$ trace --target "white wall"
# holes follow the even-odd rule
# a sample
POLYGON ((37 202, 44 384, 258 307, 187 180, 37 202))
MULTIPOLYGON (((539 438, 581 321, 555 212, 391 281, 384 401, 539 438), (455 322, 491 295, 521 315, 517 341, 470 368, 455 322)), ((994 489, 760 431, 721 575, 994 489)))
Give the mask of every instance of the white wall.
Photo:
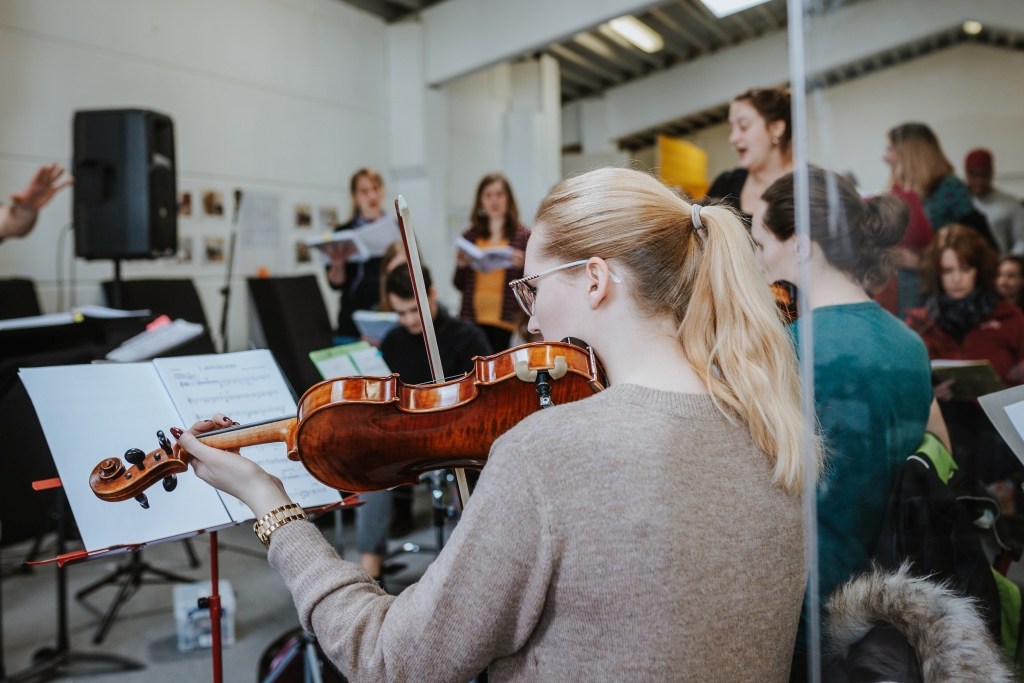
POLYGON ((882 161, 887 131, 895 125, 909 121, 921 121, 932 127, 959 176, 963 178, 963 161, 967 151, 976 146, 986 146, 993 150, 996 160, 996 183, 1008 191, 1024 196, 1024 82, 1024 53, 981 45, 965 44, 826 90, 822 101, 809 109, 811 158, 838 171, 852 170, 865 191, 875 191, 885 186, 889 171, 882 161))
MULTIPOLYGON (((231 347, 244 348, 248 333, 244 278, 263 265, 273 274, 320 271, 319 265, 296 265, 293 242, 310 231, 295 229, 294 208, 298 202, 317 208, 331 205, 344 217, 350 210, 346 187, 349 174, 362 164, 386 168, 385 24, 336 0, 178 0, 172 3, 155 0, 6 0, 0 6, 0 190, 6 194, 20 188, 37 165, 54 160, 70 163, 72 115, 78 109, 137 107, 168 113, 175 123, 179 190, 193 191, 193 216, 179 218, 180 237, 195 239, 193 263, 180 265, 172 260, 126 263, 125 277, 192 277, 199 287, 211 327, 217 328, 225 266, 203 263, 201 246, 206 237, 228 237, 230 219, 197 215, 199 193, 208 189, 221 192, 229 215, 232 189, 272 191, 279 199, 277 247, 239 252, 232 302, 231 347)), ((72 239, 62 236, 70 220, 71 192, 65 192, 43 211, 37 230, 25 240, 9 240, 0 247, 0 275, 28 275, 37 281, 46 310, 57 309, 57 272, 68 278, 72 239), (58 264, 58 244, 64 245, 58 264)), ((109 261, 76 262, 76 303, 100 302, 99 282, 113 274, 109 261)), ((328 303, 335 308, 337 296, 325 290, 328 303)))
POLYGON ((458 297, 448 283, 454 267, 454 253, 450 245, 467 227, 477 185, 482 176, 491 172, 502 172, 508 177, 515 193, 522 223, 530 226, 540 200, 561 176, 560 134, 561 120, 557 66, 552 58, 546 57, 537 60, 527 60, 514 64, 502 64, 451 82, 443 88, 447 103, 447 160, 446 199, 447 233, 435 238, 447 240, 448 249, 444 258, 436 268, 443 298, 452 306, 458 305, 458 297))

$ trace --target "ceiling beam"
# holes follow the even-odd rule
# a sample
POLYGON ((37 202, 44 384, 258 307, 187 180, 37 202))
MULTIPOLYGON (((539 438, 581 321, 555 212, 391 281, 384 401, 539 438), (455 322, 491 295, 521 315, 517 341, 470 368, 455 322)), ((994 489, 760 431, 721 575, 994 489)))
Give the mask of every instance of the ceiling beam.
MULTIPOLYGON (((608 133, 612 139, 621 139, 727 102, 738 92, 753 86, 767 86, 789 82, 787 35, 782 30, 610 89, 604 94, 608 114, 608 133)), ((986 25, 1024 32, 1024 17, 1019 0, 975 0, 968 4, 957 0, 864 0, 828 13, 819 19, 829 30, 808 29, 808 50, 814 72, 822 73, 949 30, 969 18, 974 18, 986 25)))
POLYGON ((656 3, 648 0, 517 0, 447 0, 423 10, 421 14, 426 36, 425 55, 426 78, 430 85, 438 85, 509 59, 542 51, 553 43, 560 42, 618 16, 642 13, 656 3))

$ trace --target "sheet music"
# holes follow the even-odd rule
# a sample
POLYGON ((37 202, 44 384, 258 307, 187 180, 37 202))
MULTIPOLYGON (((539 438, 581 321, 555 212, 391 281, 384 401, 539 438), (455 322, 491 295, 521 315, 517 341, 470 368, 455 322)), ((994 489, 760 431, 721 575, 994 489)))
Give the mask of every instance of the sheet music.
MULTIPOLYGON (((96 464, 107 457, 122 457, 126 449, 136 447, 148 452, 157 447, 156 430, 168 433, 171 426, 187 427, 220 411, 242 424, 296 414, 296 404, 269 350, 243 352, 160 359, 145 363, 78 365, 23 369, 18 372, 33 402, 87 550, 94 551, 125 544, 142 544, 171 539, 199 530, 213 530, 252 518, 251 512, 239 500, 218 491, 196 477, 191 470, 178 475, 176 490, 167 493, 159 484, 146 491, 150 509, 143 509, 134 499, 113 503, 98 499, 89 488, 89 476, 96 464)), ((294 501, 305 507, 339 502, 340 493, 317 482, 300 464, 287 459, 284 443, 243 448, 241 453, 280 478, 294 501)))
POLYGON ((320 374, 325 379, 331 379, 343 377, 360 376, 389 377, 392 373, 390 369, 386 364, 377 348, 366 342, 355 342, 313 351, 308 355, 320 374))
MULTIPOLYGON (((113 503, 98 499, 89 488, 89 476, 96 464, 108 457, 121 457, 128 448, 136 447, 148 452, 157 447, 156 432, 183 423, 152 363, 121 364, 79 365, 20 369, 19 374, 32 400, 84 543, 86 550, 99 550, 117 545, 147 543, 180 535, 200 529, 213 530, 233 523, 217 491, 190 473, 179 475, 177 489, 169 494, 158 484, 147 492, 151 509, 145 510, 134 499, 113 503)), ((8 454, 13 457, 46 457, 39 454, 8 454)))
MULTIPOLYGON (((296 415, 297 406, 279 368, 268 350, 254 350, 227 354, 163 358, 152 361, 182 419, 185 427, 220 412, 243 424, 296 415)), ((315 480, 301 464, 288 459, 285 443, 276 443, 242 448, 240 453, 281 479, 291 498, 303 507, 334 503, 340 500, 340 493, 315 480)), ((221 495, 234 521, 243 521, 254 517, 242 502, 230 495, 221 495)))
POLYGON ((368 249, 372 257, 382 256, 392 242, 401 239, 401 234, 398 227, 397 220, 393 217, 386 214, 377 220, 354 229, 355 233, 360 237, 368 249))

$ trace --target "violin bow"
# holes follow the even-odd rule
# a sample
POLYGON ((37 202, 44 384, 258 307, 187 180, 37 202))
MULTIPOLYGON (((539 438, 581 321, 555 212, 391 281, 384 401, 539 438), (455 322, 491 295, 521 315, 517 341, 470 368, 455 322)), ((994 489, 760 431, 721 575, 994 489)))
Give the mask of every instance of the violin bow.
MULTIPOLYGON (((395 202, 395 207, 408 265, 412 277, 414 297, 416 301, 430 368, 435 383, 443 383, 446 379, 443 369, 427 292, 409 207, 403 196, 399 195, 395 202)), ((468 482, 463 468, 454 468, 463 510, 469 498, 468 482)))

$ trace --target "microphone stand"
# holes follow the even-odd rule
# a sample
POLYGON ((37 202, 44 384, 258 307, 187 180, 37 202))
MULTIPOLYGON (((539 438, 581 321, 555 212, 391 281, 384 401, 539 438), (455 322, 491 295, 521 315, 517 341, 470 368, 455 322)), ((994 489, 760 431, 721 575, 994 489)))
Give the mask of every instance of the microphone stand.
POLYGON ((243 192, 237 188, 234 192, 234 208, 228 246, 227 263, 225 284, 220 291, 222 298, 222 305, 220 321, 221 352, 225 354, 228 350, 228 316, 234 260, 237 237, 238 222, 243 192))

